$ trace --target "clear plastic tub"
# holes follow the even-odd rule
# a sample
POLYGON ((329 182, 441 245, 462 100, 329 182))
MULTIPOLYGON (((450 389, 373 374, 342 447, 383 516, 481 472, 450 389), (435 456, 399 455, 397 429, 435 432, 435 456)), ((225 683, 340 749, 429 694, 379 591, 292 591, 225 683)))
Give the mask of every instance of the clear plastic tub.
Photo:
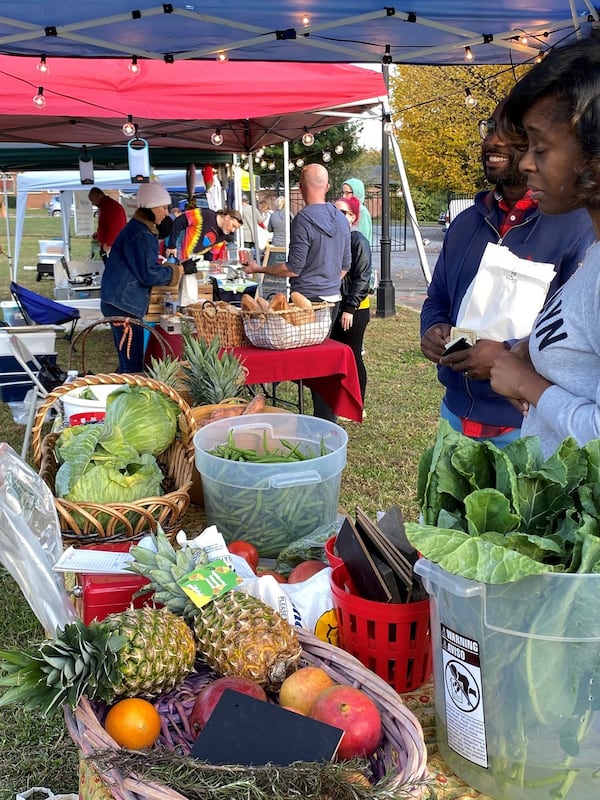
POLYGON ((314 417, 290 414, 254 414, 215 421, 203 427, 194 435, 195 461, 202 483, 207 523, 216 525, 227 540, 244 539, 254 543, 262 557, 275 557, 291 542, 310 534, 320 526, 334 523, 336 519, 342 471, 346 463, 347 434, 339 425, 314 417), (225 444, 231 431, 236 445, 243 448, 260 449, 266 440, 268 448, 278 447, 282 439, 294 444, 299 443, 304 452, 312 451, 318 457, 287 463, 252 463, 227 460, 209 453, 216 445, 225 444), (319 455, 322 445, 327 454, 319 455))
POLYGON ((451 574, 424 558, 415 565, 415 571, 422 576, 431 601, 431 629, 433 649, 437 734, 440 753, 450 768, 465 782, 497 800, 547 800, 553 798, 584 800, 600 796, 600 775, 598 769, 600 737, 600 575, 580 574, 550 574, 528 577, 511 584, 487 585, 451 574))

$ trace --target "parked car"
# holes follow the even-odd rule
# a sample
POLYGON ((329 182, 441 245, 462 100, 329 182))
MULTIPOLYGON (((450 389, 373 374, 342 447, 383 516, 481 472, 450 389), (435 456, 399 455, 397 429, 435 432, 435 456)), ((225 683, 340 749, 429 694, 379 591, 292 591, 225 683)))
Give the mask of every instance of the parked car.
MULTIPOLYGON (((49 200, 46 204, 46 207, 49 215, 53 217, 62 217, 62 211, 60 199, 60 195, 56 195, 49 200)), ((70 212, 71 216, 74 216, 75 210, 74 203, 71 204, 70 212)), ((93 208, 93 214, 95 218, 98 213, 98 209, 95 205, 93 208)))

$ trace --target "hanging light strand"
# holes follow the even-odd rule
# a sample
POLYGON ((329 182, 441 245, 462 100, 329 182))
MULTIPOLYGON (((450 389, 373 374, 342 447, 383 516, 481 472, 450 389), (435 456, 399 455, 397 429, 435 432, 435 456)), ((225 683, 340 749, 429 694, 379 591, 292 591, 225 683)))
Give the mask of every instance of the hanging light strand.
POLYGON ((136 126, 133 122, 133 118, 132 115, 128 115, 127 120, 122 127, 123 134, 128 137, 133 137, 136 133, 136 126))
POLYGON ((36 95, 32 99, 33 104, 40 109, 46 107, 46 100, 44 96, 44 89, 40 86, 36 95))
POLYGON ((39 62, 36 66, 36 68, 40 73, 44 75, 49 75, 50 69, 47 63, 46 55, 42 54, 39 62))
POLYGON ((134 75, 139 75, 141 72, 141 67, 138 61, 137 56, 133 56, 130 63, 127 69, 134 75))

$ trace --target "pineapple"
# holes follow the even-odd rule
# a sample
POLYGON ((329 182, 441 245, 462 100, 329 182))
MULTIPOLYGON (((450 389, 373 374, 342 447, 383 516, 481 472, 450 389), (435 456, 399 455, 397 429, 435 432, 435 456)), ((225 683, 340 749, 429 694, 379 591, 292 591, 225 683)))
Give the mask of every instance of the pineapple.
POLYGON ((225 399, 240 396, 243 391, 246 373, 242 364, 233 353, 226 351, 219 355, 220 344, 218 335, 209 343, 202 339, 196 339, 191 333, 188 326, 182 326, 182 335, 184 342, 183 356, 185 360, 182 366, 186 388, 192 400, 191 405, 208 405, 221 403, 225 399))
POLYGON ((175 551, 160 527, 154 540, 158 552, 138 546, 131 547, 134 560, 127 567, 151 580, 145 588, 154 592, 155 601, 164 605, 171 611, 184 617, 195 631, 200 657, 219 674, 224 676, 235 675, 244 676, 258 683, 268 690, 276 691, 288 674, 295 670, 301 654, 301 646, 293 629, 276 611, 260 600, 239 590, 230 591, 215 598, 201 609, 194 605, 176 581, 196 568, 196 557, 192 549, 186 548, 175 551))
POLYGON ((172 356, 167 355, 163 358, 159 359, 152 356, 150 360, 150 365, 146 370, 149 376, 155 380, 163 383, 178 392, 182 391, 185 387, 185 383, 182 374, 182 364, 180 360, 172 356))
POLYGON ((80 619, 68 624, 56 636, 24 651, 0 651, 0 665, 6 674, 0 678, 0 685, 11 687, 0 698, 0 706, 21 701, 27 709, 40 708, 45 717, 66 703, 75 708, 83 695, 110 703, 118 696, 154 697, 175 687, 193 668, 196 656, 195 640, 191 631, 183 619, 165 609, 146 607, 109 615, 101 622, 94 621, 87 627, 80 619))

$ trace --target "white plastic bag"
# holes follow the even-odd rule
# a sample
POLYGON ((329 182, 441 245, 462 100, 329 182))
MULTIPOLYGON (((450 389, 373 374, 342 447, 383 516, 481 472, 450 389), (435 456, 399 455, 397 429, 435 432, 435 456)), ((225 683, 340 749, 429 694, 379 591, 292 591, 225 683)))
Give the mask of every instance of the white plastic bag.
POLYGON ((45 787, 31 787, 30 789, 20 792, 15 795, 15 800, 78 800, 79 795, 76 793, 71 793, 55 794, 49 789, 45 787))
POLYGON ((523 338, 530 333, 534 320, 544 303, 549 286, 555 274, 554 264, 529 261, 516 256, 508 248, 488 242, 477 272, 462 301, 457 316, 456 326, 476 331, 478 337, 498 341, 523 338))
POLYGON ((196 273, 188 275, 182 275, 179 285, 179 290, 178 302, 180 307, 184 308, 189 305, 198 302, 198 277, 196 273))

